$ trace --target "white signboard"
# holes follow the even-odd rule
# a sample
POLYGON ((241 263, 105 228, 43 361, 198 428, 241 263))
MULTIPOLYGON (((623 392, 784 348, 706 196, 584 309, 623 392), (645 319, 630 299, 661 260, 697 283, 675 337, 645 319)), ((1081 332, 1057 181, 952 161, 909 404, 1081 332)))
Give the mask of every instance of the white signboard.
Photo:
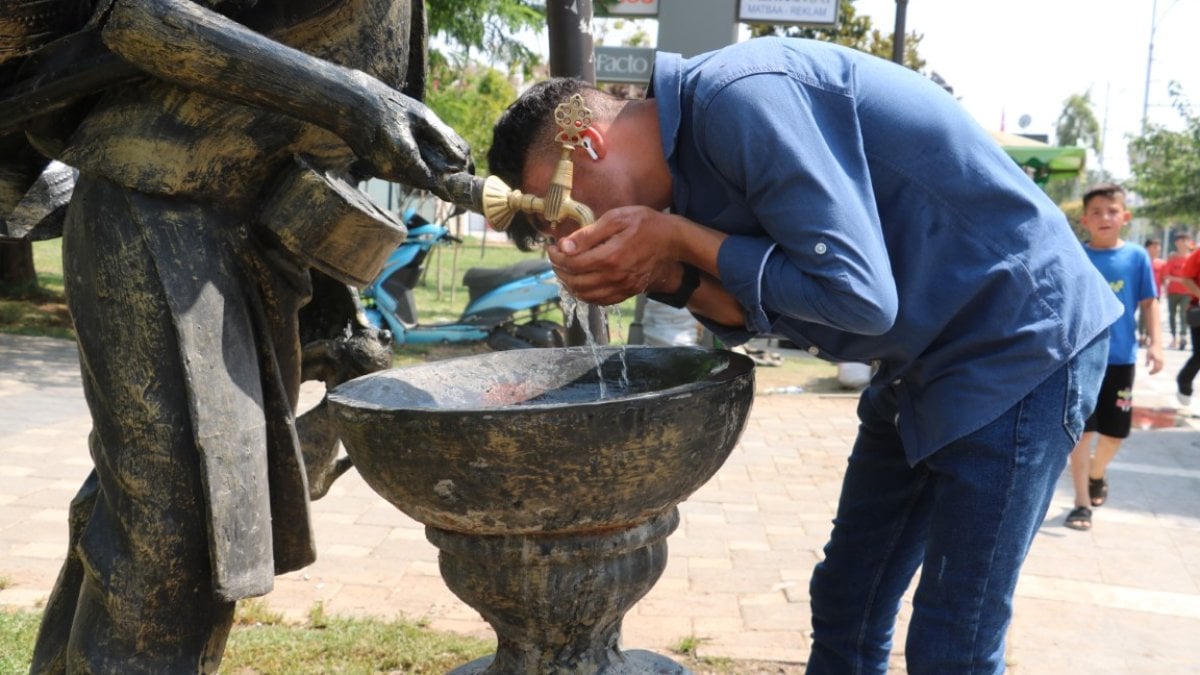
POLYGON ((596 3, 597 13, 615 16, 645 16, 650 17, 657 16, 658 12, 658 0, 619 0, 617 3, 608 8, 606 13, 602 4, 596 3))
POLYGON ((596 46, 595 51, 595 75, 598 82, 646 84, 649 80, 654 61, 654 50, 650 48, 632 47, 616 47, 596 46))
POLYGON ((839 0, 739 0, 738 13, 738 21, 753 23, 782 24, 795 23, 800 24, 831 25, 836 23, 839 0))

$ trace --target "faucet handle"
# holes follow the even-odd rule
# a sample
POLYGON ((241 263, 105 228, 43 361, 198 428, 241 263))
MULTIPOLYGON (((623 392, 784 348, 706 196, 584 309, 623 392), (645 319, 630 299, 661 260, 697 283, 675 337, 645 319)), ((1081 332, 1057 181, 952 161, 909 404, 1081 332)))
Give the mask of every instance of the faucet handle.
POLYGON ((554 137, 558 142, 575 147, 583 145, 583 132, 591 126, 592 120, 592 111, 585 106, 582 94, 575 93, 565 102, 559 104, 555 110, 555 120, 561 131, 554 137))

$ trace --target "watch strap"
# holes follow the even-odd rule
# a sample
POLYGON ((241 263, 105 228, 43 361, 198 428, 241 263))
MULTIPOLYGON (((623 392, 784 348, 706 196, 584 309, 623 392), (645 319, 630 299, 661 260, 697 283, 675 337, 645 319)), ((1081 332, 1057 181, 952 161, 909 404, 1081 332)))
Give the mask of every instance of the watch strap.
POLYGON ((647 298, 677 308, 682 308, 686 306, 690 298, 700 284, 700 274, 698 269, 688 264, 683 264, 683 274, 682 281, 678 289, 671 293, 648 293, 647 298))

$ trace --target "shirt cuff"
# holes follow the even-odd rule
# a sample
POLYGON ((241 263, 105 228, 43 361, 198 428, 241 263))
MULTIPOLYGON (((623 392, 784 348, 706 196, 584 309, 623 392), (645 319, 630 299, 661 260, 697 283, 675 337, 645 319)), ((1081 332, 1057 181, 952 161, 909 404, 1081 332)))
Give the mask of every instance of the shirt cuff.
POLYGON ((742 306, 746 315, 746 328, 753 333, 770 333, 771 321, 762 305, 762 281, 767 260, 778 244, 770 238, 732 235, 725 239, 718 251, 717 265, 723 287, 733 295, 742 306))

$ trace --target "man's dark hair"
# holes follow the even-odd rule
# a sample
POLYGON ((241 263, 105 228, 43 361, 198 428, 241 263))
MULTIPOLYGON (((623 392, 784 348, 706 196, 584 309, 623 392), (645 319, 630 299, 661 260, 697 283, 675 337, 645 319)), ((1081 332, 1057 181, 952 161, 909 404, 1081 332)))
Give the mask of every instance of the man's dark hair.
POLYGON ((1120 198, 1124 203, 1125 195, 1125 190, 1119 185, 1115 183, 1104 183, 1092 187, 1085 192, 1082 199, 1082 203, 1085 209, 1091 200, 1097 197, 1104 197, 1112 199, 1120 198))
POLYGON ((1162 245, 1158 238, 1147 238, 1144 243, 1144 247, 1148 247, 1152 245, 1162 245))
MULTIPOLYGON (((585 81, 571 78, 554 78, 533 85, 505 110, 494 126, 492 144, 487 155, 489 171, 514 188, 520 187, 528 156, 543 151, 554 146, 553 131, 555 107, 576 93, 582 93, 586 99, 597 89, 585 81)), ((535 250, 544 239, 527 215, 519 212, 506 230, 509 237, 522 251, 535 250)))

